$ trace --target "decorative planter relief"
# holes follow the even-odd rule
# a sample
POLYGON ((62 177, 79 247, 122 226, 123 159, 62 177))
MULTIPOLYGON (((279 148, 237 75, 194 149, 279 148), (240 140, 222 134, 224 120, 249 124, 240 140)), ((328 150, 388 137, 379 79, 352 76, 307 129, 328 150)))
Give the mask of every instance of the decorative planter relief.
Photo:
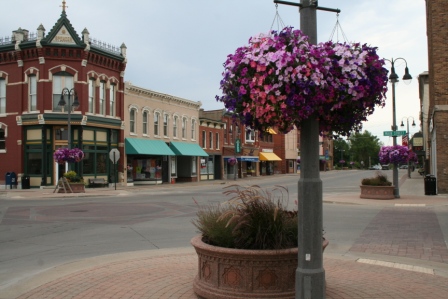
POLYGON ((384 200, 393 199, 395 198, 394 193, 394 186, 376 186, 364 185, 360 185, 361 191, 361 193, 360 198, 373 199, 379 199, 384 200))

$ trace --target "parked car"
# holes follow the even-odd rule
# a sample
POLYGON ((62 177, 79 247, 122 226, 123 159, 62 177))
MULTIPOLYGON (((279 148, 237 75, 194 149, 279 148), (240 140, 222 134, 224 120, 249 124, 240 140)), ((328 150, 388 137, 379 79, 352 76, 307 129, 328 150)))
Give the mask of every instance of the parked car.
POLYGON ((382 165, 381 168, 383 170, 389 170, 389 165, 382 165))
POLYGON ((370 167, 369 170, 381 170, 381 166, 379 165, 374 165, 370 167))
POLYGON ((398 168, 401 169, 408 169, 408 165, 402 165, 398 168))

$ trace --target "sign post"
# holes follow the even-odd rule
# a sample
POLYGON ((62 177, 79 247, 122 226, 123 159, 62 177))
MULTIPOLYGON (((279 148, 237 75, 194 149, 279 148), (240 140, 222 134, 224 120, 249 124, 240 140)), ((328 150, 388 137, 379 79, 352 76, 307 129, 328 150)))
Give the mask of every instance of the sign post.
POLYGON ((116 165, 118 161, 120 158, 120 153, 117 148, 116 150, 115 148, 111 150, 109 154, 110 158, 114 165, 114 178, 115 190, 116 190, 117 172, 116 165))

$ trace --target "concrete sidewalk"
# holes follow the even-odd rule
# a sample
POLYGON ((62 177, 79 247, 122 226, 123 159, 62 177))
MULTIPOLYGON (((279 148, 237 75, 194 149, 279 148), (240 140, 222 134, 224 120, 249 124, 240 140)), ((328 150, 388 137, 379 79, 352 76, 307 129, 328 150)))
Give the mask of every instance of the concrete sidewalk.
MULTIPOLYGON (((112 298, 122 299, 155 298, 196 298, 192 288, 192 283, 197 271, 197 257, 192 247, 172 249, 153 250, 106 255, 61 265, 2 290, 0 299, 36 299, 55 298, 66 299, 70 298, 85 299, 112 298)), ((369 226, 378 235, 373 235, 374 245, 360 242, 353 245, 351 254, 342 256, 325 252, 324 257, 324 265, 326 273, 327 298, 332 299, 347 298, 368 299, 377 298, 448 298, 448 250, 445 243, 433 248, 427 261, 423 260, 424 253, 413 264, 408 263, 419 248, 406 248, 404 258, 400 258, 399 247, 395 256, 392 252, 394 246, 376 241, 389 232, 381 231, 381 223, 388 219, 388 215, 379 213, 378 224, 372 222, 369 226), (387 260, 386 255, 375 255, 375 250, 390 250, 387 260), (412 254, 410 259, 406 254, 412 254)), ((359 193, 333 194, 324 194, 324 202, 329 203, 369 205, 383 205, 386 210, 399 205, 419 208, 435 206, 440 207, 448 205, 447 195, 424 196, 424 178, 413 173, 413 178, 402 177, 400 189, 401 198, 393 200, 369 200, 359 198, 359 193)), ((14 190, 1 195, 11 198, 61 198, 61 194, 51 194, 52 190, 14 190)), ((71 194, 63 196, 119 196, 137 191, 136 187, 112 189, 87 189, 85 194, 71 194)), ((420 225, 420 219, 415 219, 413 230, 420 225)), ((438 229, 430 227, 431 232, 438 229)), ((179 187, 175 184, 168 187, 179 187)))

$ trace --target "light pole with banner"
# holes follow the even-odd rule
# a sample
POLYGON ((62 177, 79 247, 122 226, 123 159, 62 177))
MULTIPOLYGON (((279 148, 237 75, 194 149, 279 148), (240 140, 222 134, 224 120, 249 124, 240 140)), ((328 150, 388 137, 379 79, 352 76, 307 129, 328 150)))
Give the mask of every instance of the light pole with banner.
POLYGON ((114 165, 114 177, 115 191, 116 189, 117 173, 116 169, 116 165, 118 161, 120 158, 120 151, 119 153, 118 149, 115 148, 111 150, 109 154, 110 158, 114 165))

